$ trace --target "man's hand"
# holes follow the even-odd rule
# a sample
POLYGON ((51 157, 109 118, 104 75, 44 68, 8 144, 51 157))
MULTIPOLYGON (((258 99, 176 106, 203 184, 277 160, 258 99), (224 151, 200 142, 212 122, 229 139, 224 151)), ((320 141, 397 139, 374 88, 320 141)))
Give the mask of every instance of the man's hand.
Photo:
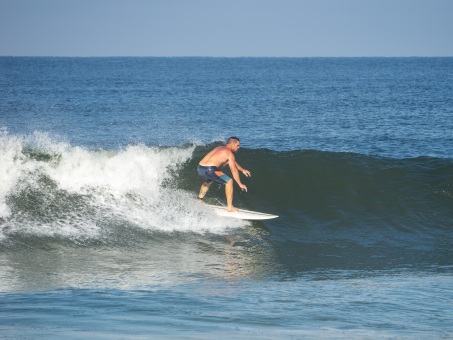
POLYGON ((242 171, 245 176, 247 177, 251 177, 251 175, 250 171, 249 171, 245 169, 242 170, 242 171))
POLYGON ((239 186, 243 191, 247 192, 247 187, 243 184, 239 184, 239 186))

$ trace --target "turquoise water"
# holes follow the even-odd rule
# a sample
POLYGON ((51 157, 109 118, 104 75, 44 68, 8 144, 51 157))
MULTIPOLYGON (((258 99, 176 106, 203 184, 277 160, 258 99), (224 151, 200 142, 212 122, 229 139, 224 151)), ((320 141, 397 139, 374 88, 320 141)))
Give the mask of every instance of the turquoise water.
MULTIPOLYGON (((0 58, 0 335, 5 338, 266 338, 411 338, 452 337, 453 201, 453 58, 8 58, 0 58), (278 214, 280 218, 256 223, 222 218, 194 200, 201 183, 195 169, 203 155, 231 135, 240 136, 242 145, 236 158, 253 176, 244 180, 249 193, 235 191, 235 204, 242 208, 278 214)), ((224 204, 224 190, 214 186, 206 196, 209 203, 224 204)))

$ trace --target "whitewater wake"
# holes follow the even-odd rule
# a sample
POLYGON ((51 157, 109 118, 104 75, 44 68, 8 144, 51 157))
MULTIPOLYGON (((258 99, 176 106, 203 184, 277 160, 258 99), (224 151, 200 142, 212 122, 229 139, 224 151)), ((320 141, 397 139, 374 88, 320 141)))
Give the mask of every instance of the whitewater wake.
POLYGON ((167 232, 180 231, 221 233, 226 229, 245 225, 245 222, 222 219, 194 200, 195 194, 178 188, 174 184, 174 178, 180 166, 191 158, 195 147, 191 145, 183 147, 149 147, 145 145, 130 145, 120 150, 92 150, 78 146, 72 146, 45 133, 36 132, 31 135, 11 135, 4 128, 0 133, 0 181, 0 240, 12 235, 33 235, 68 238, 78 240, 111 238, 126 229, 134 228, 143 231, 160 231, 167 232))

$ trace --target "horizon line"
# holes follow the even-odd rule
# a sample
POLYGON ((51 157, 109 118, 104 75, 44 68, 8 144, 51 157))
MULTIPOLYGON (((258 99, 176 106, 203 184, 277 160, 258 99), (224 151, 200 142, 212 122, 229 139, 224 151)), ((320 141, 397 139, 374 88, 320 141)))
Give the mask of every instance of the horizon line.
POLYGON ((0 58, 65 58, 224 58, 224 59, 228 58, 233 59, 238 58, 286 58, 290 59, 315 58, 451 58, 453 55, 409 55, 405 56, 391 55, 359 56, 361 55, 353 56, 304 56, 248 56, 244 55, 232 56, 189 55, 148 55, 150 56, 142 55, 94 55, 90 56, 78 55, 0 55, 0 58))

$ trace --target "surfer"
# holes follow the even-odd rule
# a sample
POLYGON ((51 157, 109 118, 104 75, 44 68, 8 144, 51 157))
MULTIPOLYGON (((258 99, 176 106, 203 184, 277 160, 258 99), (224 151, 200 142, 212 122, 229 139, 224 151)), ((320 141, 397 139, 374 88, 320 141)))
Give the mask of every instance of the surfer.
POLYGON ((205 181, 202 185, 197 199, 203 200, 213 181, 214 182, 225 185, 225 189, 228 211, 233 212, 239 210, 232 205, 233 197, 233 180, 220 170, 222 168, 228 164, 234 179, 243 191, 247 191, 247 187, 240 181, 239 170, 247 177, 251 177, 251 172, 243 168, 236 162, 234 154, 237 152, 240 146, 240 140, 236 137, 230 137, 225 146, 220 146, 215 148, 206 155, 199 163, 197 169, 198 173, 205 181))

